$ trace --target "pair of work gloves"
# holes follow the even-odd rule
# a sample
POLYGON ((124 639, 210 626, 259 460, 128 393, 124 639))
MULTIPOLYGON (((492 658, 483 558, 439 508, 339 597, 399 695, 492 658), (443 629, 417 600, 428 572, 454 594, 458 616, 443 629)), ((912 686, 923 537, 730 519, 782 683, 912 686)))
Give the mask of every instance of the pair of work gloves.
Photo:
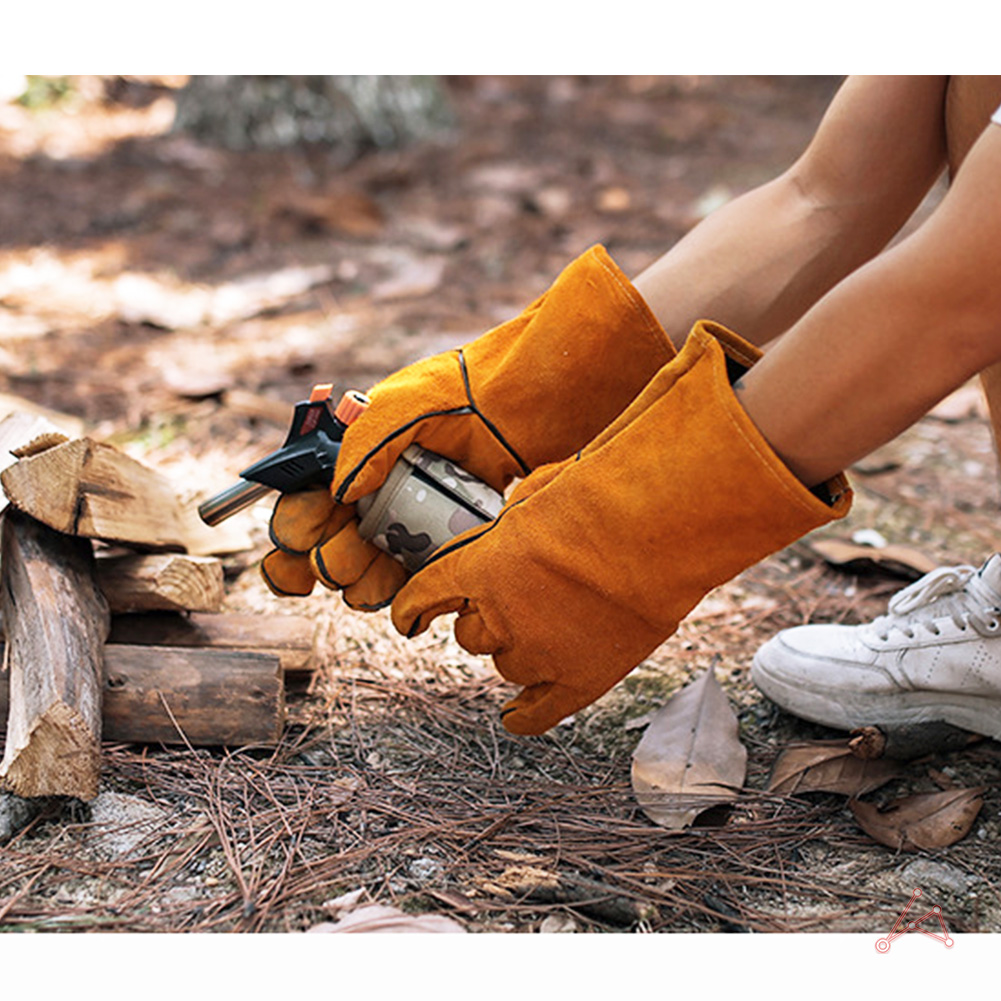
POLYGON ((308 595, 316 581, 341 591, 351 608, 376 609, 391 603, 393 624, 403 635, 416 636, 441 614, 456 613, 455 638, 469 652, 491 656, 500 675, 524 688, 501 712, 510 732, 537 735, 604 694, 656 648, 709 590, 824 522, 847 513, 852 495, 842 476, 816 492, 808 490, 785 468, 738 404, 729 384, 757 360, 758 350, 718 324, 699 321, 678 353, 637 291, 600 246, 569 264, 550 289, 520 315, 464 347, 408 366, 371 389, 369 409, 346 431, 331 488, 281 496, 271 520, 274 549, 261 564, 265 580, 277 595, 308 595), (501 492, 520 477, 498 518, 445 544, 410 579, 400 563, 359 536, 355 502, 378 489, 399 457, 411 442, 445 456, 501 492))

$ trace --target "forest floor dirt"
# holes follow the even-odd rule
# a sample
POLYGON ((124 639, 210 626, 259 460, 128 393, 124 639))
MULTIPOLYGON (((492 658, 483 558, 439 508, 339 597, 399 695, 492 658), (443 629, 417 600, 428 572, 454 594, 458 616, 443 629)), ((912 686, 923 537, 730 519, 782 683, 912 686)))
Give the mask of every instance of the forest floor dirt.
MULTIPOLYGON (((414 642, 395 635, 387 613, 356 615, 327 593, 281 602, 261 584, 255 563, 266 550, 267 503, 238 516, 255 546, 227 562, 227 609, 315 617, 321 665, 309 691, 290 694, 288 731, 277 749, 198 749, 106 745, 101 795, 94 803, 56 802, 0 848, 0 930, 305 931, 364 901, 450 917, 468 931, 888 932, 916 885, 939 905, 953 932, 1001 931, 999 746, 991 741, 909 762, 900 778, 863 798, 876 803, 942 783, 988 787, 970 835, 938 852, 895 852, 861 831, 841 794, 775 796, 764 791, 776 756, 790 741, 840 736, 781 713, 752 687, 748 672, 755 648, 779 629, 807 621, 861 621, 881 612, 902 580, 835 570, 801 544, 765 561, 708 597, 673 638, 605 698, 541 738, 514 738, 499 726, 497 707, 512 693, 484 660, 463 653, 443 622, 414 642), (630 784, 630 759, 648 717, 694 675, 711 666, 731 701, 749 757, 746 789, 732 810, 681 833, 658 828, 638 809, 630 784), (569 891, 561 900, 537 890, 554 874, 569 891)), ((281 442, 289 409, 316 381, 363 388, 407 362, 466 341, 521 310, 578 252, 602 242, 629 275, 638 272, 716 206, 780 172, 803 149, 838 83, 834 78, 482 77, 449 80, 458 123, 450 141, 342 162, 329 150, 239 153, 212 148, 171 132, 175 79, 82 80, 62 104, 37 109, 0 105, 0 391, 79 417, 91 434, 114 442, 195 493, 212 494, 281 442)), ((973 385, 852 471, 858 499, 850 518, 819 535, 843 537, 870 528, 941 563, 978 563, 995 549, 999 511, 997 468, 984 403, 973 385)))

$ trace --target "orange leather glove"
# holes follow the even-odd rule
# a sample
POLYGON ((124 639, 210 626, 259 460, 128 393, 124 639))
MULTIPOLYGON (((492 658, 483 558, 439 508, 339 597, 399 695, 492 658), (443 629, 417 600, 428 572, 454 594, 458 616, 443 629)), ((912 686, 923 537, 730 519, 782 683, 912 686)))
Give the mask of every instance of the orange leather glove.
POLYGON ((499 491, 541 465, 563 459, 583 447, 629 404, 653 375, 676 354, 668 337, 641 297, 602 247, 594 247, 569 265, 546 293, 517 317, 461 348, 410 365, 372 388, 368 410, 346 431, 331 488, 332 499, 352 512, 347 514, 317 496, 305 502, 278 501, 271 521, 271 537, 277 548, 261 567, 268 585, 278 594, 307 594, 316 578, 331 588, 343 588, 345 600, 353 607, 367 609, 388 605, 406 577, 396 561, 359 537, 352 503, 378 489, 403 451, 413 442, 447 457, 499 491))
POLYGON ((516 734, 538 734, 605 693, 675 631, 680 620, 713 588, 816 527, 848 513, 852 493, 841 475, 826 485, 832 504, 821 501, 787 470, 741 408, 731 390, 728 358, 743 364, 757 352, 719 325, 699 322, 679 355, 656 375, 609 434, 557 468, 542 468, 519 485, 498 519, 441 547, 398 593, 391 610, 395 626, 406 635, 417 635, 442 613, 456 612, 455 637, 469 652, 491 655, 500 674, 525 688, 504 710, 503 725, 516 734))
POLYGON ((408 577, 401 563, 360 537, 354 505, 335 504, 327 488, 319 487, 296 493, 282 494, 272 513, 270 536, 276 548, 265 556, 261 565, 262 576, 272 591, 280 596, 304 596, 311 593, 317 580, 334 589, 342 589, 345 602, 351 607, 360 610, 374 610, 387 605, 387 595, 395 594, 408 577))

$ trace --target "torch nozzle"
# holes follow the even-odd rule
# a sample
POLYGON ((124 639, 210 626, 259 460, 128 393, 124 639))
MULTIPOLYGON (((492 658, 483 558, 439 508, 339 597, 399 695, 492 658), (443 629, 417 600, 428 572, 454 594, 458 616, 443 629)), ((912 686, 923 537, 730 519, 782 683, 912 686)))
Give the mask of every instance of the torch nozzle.
POLYGON ((253 503, 261 497, 271 492, 273 488, 257 482, 243 480, 208 499, 198 507, 198 514, 207 525, 215 526, 253 503))

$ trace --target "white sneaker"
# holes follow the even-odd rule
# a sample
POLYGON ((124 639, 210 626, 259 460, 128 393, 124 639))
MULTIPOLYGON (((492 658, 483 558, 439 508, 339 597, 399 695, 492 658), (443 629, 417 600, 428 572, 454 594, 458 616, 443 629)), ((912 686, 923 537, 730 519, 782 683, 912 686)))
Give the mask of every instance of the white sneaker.
POLYGON ((850 730, 870 724, 889 728, 939 720, 994 739, 1001 739, 1001 555, 993 554, 978 571, 969 566, 941 567, 896 594, 890 601, 887 614, 861 626, 807 625, 784 630, 764 644, 754 657, 751 676, 758 688, 780 707, 800 717, 835 728, 850 730))

